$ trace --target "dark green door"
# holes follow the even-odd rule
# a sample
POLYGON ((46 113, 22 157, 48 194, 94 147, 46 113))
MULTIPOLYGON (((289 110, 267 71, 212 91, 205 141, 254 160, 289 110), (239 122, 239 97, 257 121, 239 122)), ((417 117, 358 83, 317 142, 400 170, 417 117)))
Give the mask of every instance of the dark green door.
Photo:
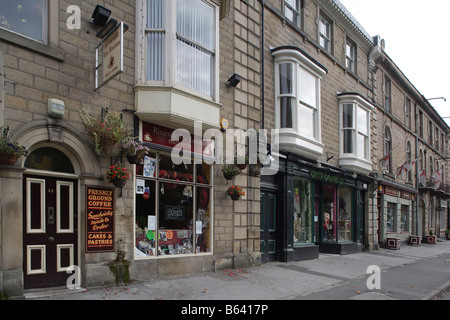
POLYGON ((276 193, 265 191, 261 191, 261 227, 260 225, 261 257, 262 263, 265 263, 277 260, 277 229, 276 220, 277 202, 277 198, 276 193))

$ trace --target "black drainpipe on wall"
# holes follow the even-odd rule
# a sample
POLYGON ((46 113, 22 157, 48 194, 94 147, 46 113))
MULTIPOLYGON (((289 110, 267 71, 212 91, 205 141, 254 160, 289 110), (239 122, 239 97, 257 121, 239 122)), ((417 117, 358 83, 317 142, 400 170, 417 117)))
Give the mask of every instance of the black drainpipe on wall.
POLYGON ((265 16, 265 0, 260 0, 261 6, 261 20, 262 18, 261 25, 261 129, 265 129, 265 20, 264 22, 265 16))

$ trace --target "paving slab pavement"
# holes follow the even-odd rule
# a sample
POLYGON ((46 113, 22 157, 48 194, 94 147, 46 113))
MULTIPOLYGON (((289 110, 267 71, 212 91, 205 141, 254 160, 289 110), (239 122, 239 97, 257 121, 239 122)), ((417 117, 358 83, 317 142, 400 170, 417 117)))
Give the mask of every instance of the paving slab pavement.
POLYGON ((321 254, 318 259, 286 263, 274 262, 245 269, 231 270, 220 270, 215 273, 206 273, 142 282, 134 282, 127 285, 97 288, 74 292, 67 289, 45 293, 41 291, 26 295, 25 298, 31 300, 131 300, 180 301, 185 304, 191 301, 232 301, 236 302, 249 301, 258 302, 280 300, 413 300, 430 299, 450 286, 450 241, 440 241, 435 245, 423 244, 419 247, 403 246, 397 251, 385 249, 349 255, 342 255, 321 254), (367 282, 372 273, 368 273, 368 266, 378 266, 380 270, 380 289, 369 290, 367 282))

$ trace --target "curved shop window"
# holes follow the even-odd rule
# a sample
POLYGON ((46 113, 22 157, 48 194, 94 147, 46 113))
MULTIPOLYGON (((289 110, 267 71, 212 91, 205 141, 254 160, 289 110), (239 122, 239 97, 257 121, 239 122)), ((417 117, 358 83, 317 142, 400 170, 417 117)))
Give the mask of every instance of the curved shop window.
POLYGON ((135 258, 155 257, 207 253, 212 252, 212 214, 211 194, 212 190, 211 178, 212 166, 204 164, 176 165, 172 163, 170 153, 152 153, 144 158, 143 164, 136 166, 135 239, 135 258))

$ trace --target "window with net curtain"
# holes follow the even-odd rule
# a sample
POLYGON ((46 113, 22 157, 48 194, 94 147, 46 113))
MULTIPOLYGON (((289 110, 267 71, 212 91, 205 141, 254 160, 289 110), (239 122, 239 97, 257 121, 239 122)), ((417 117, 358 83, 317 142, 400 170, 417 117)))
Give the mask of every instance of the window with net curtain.
POLYGON ((215 7, 202 0, 173 0, 176 7, 175 21, 165 21, 165 12, 169 7, 169 0, 147 0, 147 24, 146 28, 147 44, 147 80, 166 81, 164 72, 166 65, 165 52, 167 37, 167 31, 170 27, 175 30, 176 39, 175 49, 176 60, 174 74, 176 83, 182 86, 208 96, 212 96, 213 92, 216 36, 215 7))

